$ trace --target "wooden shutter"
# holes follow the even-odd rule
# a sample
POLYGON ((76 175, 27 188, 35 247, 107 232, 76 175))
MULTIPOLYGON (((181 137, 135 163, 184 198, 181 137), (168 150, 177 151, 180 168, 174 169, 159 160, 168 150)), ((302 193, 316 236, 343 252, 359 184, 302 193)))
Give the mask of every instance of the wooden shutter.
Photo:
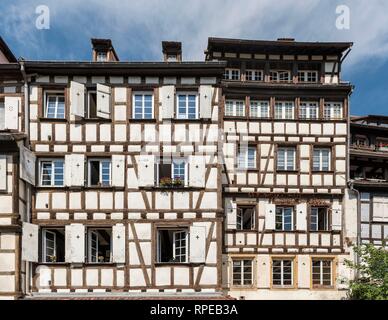
POLYGON ((85 226, 81 224, 72 224, 65 226, 65 261, 71 263, 83 263, 85 260, 85 226))
POLYGON ((276 205, 272 204, 266 204, 265 207, 265 229, 270 230, 275 230, 275 221, 276 209, 276 205))
POLYGON ((19 97, 10 97, 6 96, 5 99, 5 123, 4 128, 6 129, 17 130, 18 128, 19 121, 18 117, 19 111, 19 107, 21 104, 21 98, 19 97))
POLYGON ((197 187, 204 188, 205 186, 205 169, 206 171, 205 162, 205 156, 201 155, 193 155, 189 157, 189 185, 193 187, 197 187))
POLYGON ((4 191, 7 190, 7 159, 6 155, 0 155, 0 190, 4 191))
POLYGON ((214 90, 212 86, 210 85, 201 85, 199 88, 200 111, 200 117, 203 118, 211 118, 212 114, 212 97, 214 90))
POLYGON ((97 84, 97 116, 102 118, 109 119, 111 116, 111 87, 100 84, 97 84))
POLYGON ((35 186, 36 182, 36 175, 35 177, 36 169, 36 157, 32 151, 23 146, 20 146, 20 177, 25 181, 35 186))
POLYGON ((225 206, 227 221, 227 229, 236 229, 237 221, 237 204, 230 199, 226 199, 228 200, 225 200, 225 206))
POLYGON ((342 227, 342 206, 340 205, 333 205, 332 208, 331 222, 332 222, 331 226, 332 230, 337 230, 341 231, 342 227))
POLYGON ((126 241, 125 236, 125 227, 124 225, 120 223, 121 224, 117 224, 112 227, 112 246, 113 244, 112 253, 112 262, 117 263, 125 263, 125 245, 126 241))
POLYGON ((303 203, 296 205, 296 230, 300 230, 304 231, 307 230, 307 205, 306 203, 303 203))
POLYGON ((155 156, 153 155, 140 155, 138 159, 138 185, 142 187, 149 186, 154 186, 155 184, 155 156))
POLYGON ((70 109, 72 114, 79 117, 84 117, 85 113, 85 85, 74 81, 71 81, 70 86, 70 109))
POLYGON ((125 167, 125 156, 123 155, 112 155, 112 186, 119 187, 124 187, 125 167))
POLYGON ((174 118, 175 93, 175 87, 172 85, 166 85, 168 86, 163 86, 159 88, 159 95, 161 106, 161 110, 162 118, 165 119, 170 119, 174 118))
POLYGON ((206 227, 204 226, 192 226, 191 225, 189 234, 190 252, 190 262, 193 263, 205 263, 206 255, 206 227))
POLYGON ((39 249, 39 226, 34 224, 23 222, 22 233, 22 260, 32 262, 38 262, 39 260, 38 247, 39 249))
POLYGON ((65 182, 66 186, 84 186, 84 182, 85 178, 84 177, 85 173, 84 170, 85 160, 85 156, 82 154, 68 154, 70 155, 65 155, 65 182))

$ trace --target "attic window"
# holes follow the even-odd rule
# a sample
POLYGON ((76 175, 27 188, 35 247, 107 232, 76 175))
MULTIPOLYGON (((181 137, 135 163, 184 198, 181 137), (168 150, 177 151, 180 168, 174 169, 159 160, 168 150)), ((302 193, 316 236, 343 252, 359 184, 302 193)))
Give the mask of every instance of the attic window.
POLYGON ((107 60, 107 52, 105 52, 99 51, 101 52, 97 52, 97 62, 106 62, 107 60))
POLYGON ((178 60, 177 55, 175 54, 168 54, 167 57, 167 62, 177 62, 178 60))

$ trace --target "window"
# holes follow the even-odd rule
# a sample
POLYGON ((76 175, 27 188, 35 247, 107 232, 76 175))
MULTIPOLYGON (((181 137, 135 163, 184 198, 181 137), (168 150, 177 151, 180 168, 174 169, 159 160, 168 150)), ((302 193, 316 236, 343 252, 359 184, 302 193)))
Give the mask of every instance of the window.
POLYGON ((317 119, 318 117, 318 103, 316 102, 302 102, 301 104, 300 102, 299 113, 299 118, 302 119, 317 119))
POLYGON ((312 259, 312 279, 313 287, 330 286, 332 286, 332 260, 324 259, 312 259))
POLYGON ((198 117, 197 102, 197 94, 193 93, 187 94, 182 93, 178 93, 177 96, 177 118, 180 119, 197 119, 198 117))
POLYGON ((247 259, 241 260, 233 259, 233 269, 232 276, 233 274, 233 279, 232 281, 234 286, 249 286, 253 284, 253 276, 252 278, 253 273, 252 270, 253 260, 247 259))
POLYGON ((101 52, 97 52, 97 62, 106 62, 107 60, 107 52, 103 52, 99 51, 101 52))
POLYGON ((92 90, 91 90, 87 92, 87 118, 92 119, 98 118, 97 117, 97 95, 96 91, 92 90))
POLYGON ((91 159, 88 161, 89 165, 89 186, 109 186, 111 183, 111 160, 109 159, 91 159))
POLYGON ((55 92, 47 91, 49 92, 45 92, 45 110, 44 116, 45 118, 60 119, 64 119, 65 117, 65 100, 63 92, 55 92))
POLYGON ((153 117, 153 94, 151 93, 143 93, 135 92, 133 96, 133 107, 134 105, 133 112, 133 118, 136 119, 152 119, 153 117))
POLYGON ((64 184, 64 160, 60 159, 56 160, 41 160, 40 163, 40 185, 43 186, 63 186, 64 184))
POLYGON ((5 126, 5 108, 4 101, 0 100, 0 130, 4 130, 5 126))
POLYGON ((112 232, 110 228, 98 228, 94 229, 90 228, 88 231, 87 243, 88 247, 88 255, 87 255, 89 263, 107 263, 111 262, 111 258, 112 250, 111 251, 112 243, 112 232))
POLYGON ((313 161, 313 171, 329 171, 330 169, 330 158, 331 152, 330 148, 314 148, 313 161))
POLYGON ((237 209, 237 230, 253 230, 255 227, 255 207, 253 206, 238 206, 237 209))
POLYGON ((269 118, 269 102, 265 101, 251 101, 250 104, 250 116, 253 117, 265 118, 269 118))
POLYGON ((258 70, 248 69, 250 70, 246 70, 245 75, 246 81, 263 81, 263 72, 262 70, 258 70))
POLYGON ((42 262, 48 263, 63 262, 65 261, 65 231, 63 228, 53 229, 42 229, 42 262))
POLYGON ((294 119, 294 103, 292 102, 276 102, 275 105, 275 119, 294 119))
POLYGON ((272 262, 272 282, 273 286, 293 286, 293 260, 291 259, 274 259, 272 262))
POLYGON ((167 158, 159 159, 159 163, 157 167, 157 177, 158 177, 157 181, 160 186, 167 187, 171 187, 188 186, 188 164, 187 159, 183 158, 177 158, 171 159, 167 158))
POLYGON ((158 230, 158 262, 180 263, 184 263, 188 262, 188 233, 186 229, 170 230, 172 229, 167 229, 163 230, 158 230))
POLYGON ((270 73, 270 81, 275 82, 288 82, 291 80, 290 71, 282 70, 271 70, 270 73))
POLYGON ((343 118, 343 108, 342 103, 337 103, 334 102, 330 103, 325 103, 324 106, 324 118, 327 119, 339 120, 343 118))
POLYGON ((240 70, 238 69, 225 69, 224 75, 224 79, 229 80, 240 80, 240 70))
POLYGON ((313 207, 311 208, 310 221, 310 227, 311 231, 327 231, 329 230, 328 209, 323 207, 313 207))
POLYGON ((313 83, 318 81, 318 72, 316 71, 311 71, 305 70, 307 71, 298 71, 298 81, 301 82, 306 82, 313 83))
POLYGON ((227 100, 225 104, 225 115, 228 116, 241 116, 239 117, 245 116, 245 102, 242 100, 227 100))
POLYGON ((251 146, 249 147, 244 147, 240 149, 238 157, 238 168, 243 169, 252 169, 256 168, 256 147, 251 146))
POLYGON ((277 152, 277 170, 291 171, 296 170, 296 165, 295 167, 296 159, 296 148, 294 147, 280 147, 277 152))
POLYGON ((275 230, 280 231, 292 231, 293 229, 293 207, 276 207, 275 224, 275 230))

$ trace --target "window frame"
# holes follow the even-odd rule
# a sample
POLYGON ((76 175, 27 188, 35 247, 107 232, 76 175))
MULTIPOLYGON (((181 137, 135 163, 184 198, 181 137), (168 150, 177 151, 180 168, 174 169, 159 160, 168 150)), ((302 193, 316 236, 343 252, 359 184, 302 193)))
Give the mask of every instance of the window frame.
POLYGON ((99 119, 99 117, 97 117, 97 89, 88 89, 86 92, 86 117, 87 119, 91 119, 96 120, 94 119, 99 119), (91 97, 90 99, 91 94, 95 94, 96 98, 95 97, 96 111, 96 115, 95 117, 91 117, 90 114, 90 105, 91 97))
POLYGON ((235 81, 240 81, 241 77, 241 70, 238 68, 225 68, 223 78, 224 80, 235 81), (233 79, 233 71, 237 71, 237 79, 233 79))
POLYGON ((231 283, 233 287, 244 288, 250 288, 254 286, 255 282, 254 274, 256 273, 255 270, 255 263, 254 258, 248 257, 244 258, 238 257, 232 257, 231 260, 232 269, 231 272, 231 283), (240 280, 238 284, 235 283, 235 276, 236 272, 234 270, 234 264, 235 262, 239 262, 241 263, 239 267, 241 272, 240 276, 240 280), (247 272, 249 275, 249 273, 244 270, 246 268, 245 263, 245 262, 249 262, 250 264, 250 282, 249 284, 244 284, 245 277, 244 276, 247 272))
POLYGON ((291 72, 290 70, 274 69, 269 71, 269 80, 270 82, 281 83, 290 83, 292 79, 291 76, 291 72), (280 80, 280 75, 282 75, 283 74, 287 74, 287 80, 280 80), (276 73, 276 79, 274 79, 273 75, 275 75, 276 73))
POLYGON ((64 90, 44 90, 43 97, 44 101, 43 102, 44 109, 43 112, 43 116, 45 119, 56 120, 62 120, 66 119, 66 103, 65 94, 64 90), (47 98, 50 96, 55 96, 56 98, 55 113, 55 117, 48 117, 48 103, 49 99, 47 98), (58 101, 58 97, 63 97, 64 100, 63 105, 63 118, 61 118, 57 117, 58 111, 59 102, 58 101))
POLYGON ((111 187, 112 185, 112 159, 110 158, 102 158, 92 157, 87 159, 88 171, 88 180, 87 178, 88 183, 88 187, 111 187), (99 167, 99 182, 97 185, 91 184, 91 162, 95 162, 93 161, 100 162, 99 167), (104 185, 102 180, 103 172, 102 174, 103 167, 101 163, 109 160, 110 165, 109 166, 109 184, 105 185, 104 185))
POLYGON ((295 231, 295 224, 294 226, 295 220, 295 216, 294 218, 295 212, 295 208, 292 206, 288 206, 276 205, 275 212, 275 231, 286 232, 290 232, 295 231), (286 223, 285 222, 285 210, 288 209, 286 210, 290 209, 291 211, 291 220, 290 224, 291 228, 290 230, 286 230, 285 227, 286 223), (278 215, 279 217, 278 210, 281 210, 281 219, 282 217, 281 225, 281 229, 278 229, 277 226, 278 222, 277 221, 278 215))
POLYGON ((65 160, 62 158, 42 158, 40 159, 39 160, 39 187, 61 187, 65 186, 65 160), (42 164, 45 163, 51 163, 50 181, 50 185, 45 185, 41 182, 43 182, 43 171, 42 164), (55 168, 54 163, 56 162, 62 162, 62 183, 57 185, 55 183, 55 177, 56 173, 55 172, 55 168))
POLYGON ((108 52, 106 51, 97 51, 96 54, 96 62, 107 62, 108 60, 108 52), (104 58, 105 59, 101 59, 102 55, 104 58))
POLYGON ((251 231, 256 230, 256 206, 254 205, 238 205, 237 203, 236 225, 236 230, 241 231, 251 231), (251 218, 251 228, 247 229, 245 229, 243 228, 243 214, 240 215, 242 217, 240 218, 239 216, 240 210, 243 211, 243 209, 252 209, 251 218), (242 221, 239 222, 239 218, 240 219, 242 219, 242 221))
POLYGON ((108 264, 113 263, 113 248, 112 227, 94 227, 92 226, 87 228, 86 236, 87 238, 86 259, 86 263, 91 264, 108 264), (98 258, 99 245, 98 230, 110 230, 110 245, 109 243, 110 250, 109 261, 99 261, 98 258), (93 260, 91 256, 92 252, 91 248, 92 242, 92 235, 95 234, 96 236, 96 261, 91 261, 93 260))
POLYGON ((42 232, 42 240, 43 238, 42 245, 42 259, 44 263, 55 263, 52 261, 47 261, 48 254, 47 253, 47 234, 49 234, 53 235, 54 239, 53 241, 54 243, 52 250, 53 250, 53 256, 56 256, 56 233, 48 229, 43 229, 42 232))
POLYGON ((245 72, 245 79, 246 81, 255 82, 260 82, 264 81, 264 71, 261 69, 246 69, 245 72), (248 75, 249 71, 252 75, 252 79, 248 79, 248 75), (255 79, 258 77, 260 79, 255 79))
POLYGON ((293 146, 280 146, 277 148, 276 163, 276 171, 284 172, 289 171, 297 171, 296 161, 297 159, 297 148, 293 146), (288 169, 288 165, 289 157, 288 152, 289 154, 289 150, 293 150, 293 157, 292 162, 293 160, 293 165, 292 169, 288 169), (282 169, 279 165, 279 156, 281 151, 282 151, 284 150, 284 166, 282 169))
POLYGON ((154 93, 151 91, 134 91, 132 94, 132 107, 133 105, 132 112, 132 119, 139 120, 150 120, 155 118, 154 113, 154 93), (135 103, 136 99, 136 95, 141 95, 142 97, 142 104, 141 108, 142 112, 142 117, 140 118, 136 118, 136 105, 135 103), (151 117, 146 119, 145 114, 145 96, 151 95, 151 117))
MULTIPOLYGON (((188 228, 157 228, 157 239, 156 244, 157 246, 156 250, 157 256, 156 263, 161 264, 182 264, 189 263, 190 250, 189 239, 189 232, 188 228), (161 261, 161 232, 164 231, 169 231, 173 232, 172 243, 172 249, 173 257, 174 261, 161 261), (176 234, 178 234, 179 233, 185 233, 185 261, 175 261, 176 253, 175 248, 176 250, 176 234)), ((178 247, 181 248, 183 247, 178 247)))
POLYGON ((314 101, 301 101, 299 105, 299 119, 306 120, 318 120, 319 118, 319 103, 314 101), (302 108, 305 107, 305 117, 302 116, 302 108), (311 110, 314 109, 315 109, 315 117, 312 117, 312 113, 311 110))
POLYGON ((312 165, 312 172, 330 172, 332 169, 332 151, 330 147, 315 147, 313 148, 312 165), (328 151, 327 160, 328 165, 327 169, 323 167, 324 160, 322 150, 328 151), (315 160, 315 152, 319 152, 319 168, 318 168, 314 166, 315 160))
POLYGON ((324 119, 327 120, 343 120, 344 118, 344 109, 343 102, 330 102, 330 101, 324 103, 324 111, 323 109, 324 119), (340 117, 336 117, 335 114, 335 108, 338 107, 340 108, 340 117), (329 113, 328 111, 329 109, 329 113))
POLYGON ((198 92, 196 91, 177 91, 176 94, 176 119, 181 120, 187 120, 187 121, 200 119, 199 118, 199 109, 198 92), (193 118, 189 118, 189 100, 188 96, 195 96, 195 117, 193 118), (179 106, 179 97, 181 96, 186 96, 185 107, 186 110, 185 117, 182 117, 179 111, 180 107, 179 106))
POLYGON ((320 257, 311 257, 311 268, 310 272, 311 286, 312 289, 323 288, 327 288, 329 289, 334 288, 335 278, 334 280, 335 270, 334 271, 335 266, 334 262, 334 258, 320 257), (325 261, 326 262, 330 262, 330 284, 324 284, 323 281, 323 274, 324 276, 323 269, 323 264, 321 264, 325 261), (320 262, 319 271, 320 280, 319 278, 319 284, 315 283, 314 282, 314 262, 320 262))
POLYGON ((309 83, 318 83, 319 81, 318 75, 318 71, 314 70, 298 70, 298 82, 309 83), (309 73, 314 74, 315 74, 315 81, 309 81, 309 73), (303 78, 306 80, 301 80, 300 74, 301 76, 303 73, 303 78))
POLYGON ((295 102, 293 101, 275 101, 274 110, 274 119, 283 120, 294 120, 295 118, 295 102), (291 113, 292 117, 288 117, 288 114, 287 109, 290 108, 291 105, 291 113), (279 112, 278 111, 279 105, 281 108, 281 117, 278 117, 279 112))
POLYGON ((253 170, 257 168, 256 161, 257 163, 257 147, 255 146, 251 146, 247 145, 249 146, 239 148, 238 157, 237 159, 238 169, 243 170, 253 170), (250 157, 250 151, 253 151, 253 166, 248 165, 251 163, 249 159, 250 157), (243 166, 240 165, 241 163, 240 159, 242 154, 244 158, 243 164, 243 166))
POLYGON ((269 101, 261 100, 252 100, 250 101, 249 110, 249 116, 253 118, 259 118, 266 119, 270 118, 270 105, 269 101), (257 110, 255 116, 252 111, 253 104, 256 104, 256 106, 255 106, 257 110), (266 109, 265 115, 263 115, 263 108, 267 108, 266 109))
POLYGON ((245 100, 241 99, 226 99, 225 101, 225 105, 224 116, 229 117, 244 117, 246 116, 245 107, 245 100), (237 102, 240 103, 242 102, 242 111, 243 109, 242 115, 237 115, 237 102), (227 114, 227 104, 230 103, 232 104, 232 114, 227 114))
POLYGON ((313 232, 320 232, 331 231, 330 228, 330 223, 329 208, 324 206, 311 206, 309 212, 309 230, 313 232), (319 209, 325 209, 325 221, 324 223, 326 227, 325 229, 319 229, 319 209), (316 220, 313 224, 313 218, 314 215, 317 216, 315 218, 316 220), (314 214, 313 216, 313 210, 317 210, 317 212, 318 213, 314 214), (314 229, 312 226, 313 226, 314 223, 316 225, 314 229))
POLYGON ((286 256, 281 256, 277 257, 271 257, 271 288, 278 289, 290 288, 294 288, 296 283, 295 274, 296 267, 295 264, 296 259, 294 256, 290 257, 286 256), (290 261, 291 263, 291 274, 290 281, 291 279, 291 284, 284 284, 284 273, 285 275, 284 268, 285 268, 284 263, 286 261, 290 261), (276 261, 280 261, 280 280, 281 284, 274 284, 274 266, 275 268, 274 262, 276 261))
MULTIPOLYGON (((174 159, 176 164, 179 161, 183 161, 185 165, 185 172, 184 187, 188 187, 189 185, 189 162, 187 157, 174 157, 176 158, 168 159, 168 158, 165 160, 170 160, 170 163, 166 162, 165 164, 170 164, 171 166, 171 174, 170 178, 175 180, 174 175, 174 168, 175 170, 174 163, 174 159)), ((157 159, 155 163, 156 165, 156 185, 160 187, 160 181, 161 177, 160 176, 160 167, 161 161, 162 163, 164 159, 162 157, 157 159)))

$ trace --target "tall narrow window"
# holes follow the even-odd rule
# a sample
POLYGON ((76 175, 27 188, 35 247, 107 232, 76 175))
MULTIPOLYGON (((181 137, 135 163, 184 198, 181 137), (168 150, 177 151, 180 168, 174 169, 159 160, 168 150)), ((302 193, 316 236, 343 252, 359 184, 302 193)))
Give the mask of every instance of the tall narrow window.
POLYGON ((197 119, 198 117, 197 102, 197 95, 195 94, 190 94, 178 93, 177 96, 177 118, 180 119, 197 119))
POLYGON ((109 186, 111 182, 111 160, 109 159, 91 159, 88 161, 89 165, 89 186, 109 186))
POLYGON ((250 117, 267 118, 269 117, 269 105, 268 101, 251 101, 250 104, 250 117))
POLYGON ((158 262, 180 263, 184 263, 188 261, 188 233, 186 229, 180 229, 174 230, 166 229, 158 230, 158 241, 157 246, 158 258, 158 262))
POLYGON ((233 277, 233 281, 232 281, 234 286, 249 286, 253 284, 253 276, 252 278, 253 272, 253 261, 250 259, 246 259, 242 260, 238 259, 233 259, 233 271, 232 273, 233 277))
POLYGON ((328 209, 323 207, 312 207, 311 209, 310 222, 310 227, 311 231, 327 231, 329 230, 329 226, 328 209))
POLYGON ((228 116, 245 116, 245 104, 243 100, 226 100, 225 107, 225 115, 228 116))
POLYGON ((255 218, 255 207, 253 206, 238 206, 237 209, 237 222, 236 229, 239 230, 253 230, 255 227, 255 222, 254 224, 255 218))
POLYGON ((294 103, 292 102, 276 102, 275 105, 275 119, 294 119, 294 103))
POLYGON ((61 158, 57 160, 41 160, 40 163, 40 185, 43 186, 63 186, 64 184, 64 162, 61 158))
POLYGON ((280 147, 279 149, 278 147, 277 158, 277 170, 291 171, 296 170, 296 164, 295 166, 296 160, 296 148, 294 147, 280 147))
POLYGON ((326 259, 315 259, 315 257, 312 261, 312 278, 313 286, 316 287, 328 286, 332 286, 332 260, 326 259))
POLYGON ((133 107, 134 105, 133 118, 136 119, 152 119, 153 117, 153 97, 152 93, 145 93, 135 92, 133 95, 133 107))
POLYGON ((318 117, 318 103, 316 102, 302 102, 300 103, 299 112, 299 118, 302 119, 317 119, 318 117))
POLYGON ((238 168, 243 169, 252 169, 256 168, 256 147, 252 146, 248 146, 250 147, 242 147, 239 152, 238 159, 238 168))
POLYGON ((314 148, 313 163, 313 171, 329 171, 330 169, 330 157, 331 153, 330 148, 314 148))
POLYGON ((88 101, 87 110, 87 116, 89 119, 93 119, 97 118, 97 92, 94 90, 89 90, 87 93, 87 103, 88 101))
POLYGON ((61 92, 46 92, 45 95, 45 115, 43 115, 47 118, 58 119, 64 119, 65 117, 65 101, 64 94, 61 92))
POLYGON ((65 232, 64 228, 52 228, 48 229, 42 229, 42 262, 49 263, 64 262, 65 258, 65 232))
POLYGON ((89 228, 88 231, 88 263, 107 263, 111 262, 112 254, 112 228, 89 228))
POLYGON ((293 286, 293 260, 291 259, 274 259, 272 262, 272 282, 273 286, 280 286, 282 287, 293 286))
POLYGON ((325 103, 324 106, 324 117, 325 119, 340 120, 343 118, 343 108, 342 103, 338 102, 332 102, 328 103, 325 103))
POLYGON ((292 231, 293 229, 293 207, 276 207, 275 222, 275 230, 280 231, 292 231))

